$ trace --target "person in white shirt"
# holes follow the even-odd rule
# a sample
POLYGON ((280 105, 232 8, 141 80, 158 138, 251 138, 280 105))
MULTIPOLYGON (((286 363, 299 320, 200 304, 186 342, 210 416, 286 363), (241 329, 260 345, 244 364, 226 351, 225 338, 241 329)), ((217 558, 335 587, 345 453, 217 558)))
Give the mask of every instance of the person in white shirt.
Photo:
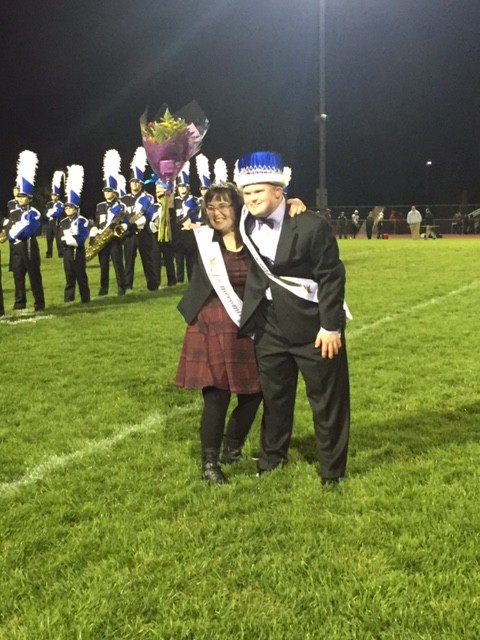
POLYGON ((411 231, 412 239, 420 239, 420 226, 422 221, 422 217, 420 213, 413 204, 411 209, 407 215, 407 223, 409 226, 411 231))

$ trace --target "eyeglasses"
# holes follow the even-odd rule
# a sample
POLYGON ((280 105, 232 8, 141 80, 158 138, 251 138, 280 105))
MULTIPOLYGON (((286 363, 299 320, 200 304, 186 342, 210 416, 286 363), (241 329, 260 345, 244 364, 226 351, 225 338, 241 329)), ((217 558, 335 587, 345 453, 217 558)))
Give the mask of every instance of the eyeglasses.
POLYGON ((206 208, 207 213, 212 214, 217 210, 221 213, 227 213, 228 211, 232 206, 231 204, 222 203, 221 205, 215 206, 211 205, 207 205, 206 208))

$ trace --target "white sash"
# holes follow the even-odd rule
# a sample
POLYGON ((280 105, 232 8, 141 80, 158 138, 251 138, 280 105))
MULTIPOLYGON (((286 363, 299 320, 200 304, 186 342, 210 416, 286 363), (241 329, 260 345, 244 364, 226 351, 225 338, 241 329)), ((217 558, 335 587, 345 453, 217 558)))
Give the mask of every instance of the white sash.
MULTIPOLYGON (((295 295, 311 302, 318 303, 318 284, 313 280, 307 278, 303 278, 288 276, 288 278, 276 276, 270 271, 260 256, 256 248, 248 236, 245 227, 245 221, 248 214, 247 208, 243 207, 240 225, 240 232, 244 243, 257 264, 268 278, 295 295)), ((347 319, 353 319, 349 309, 344 300, 343 306, 347 319)))
POLYGON ((201 259, 207 275, 221 302, 229 316, 236 325, 240 327, 240 320, 243 302, 235 292, 229 280, 219 243, 212 241, 214 230, 206 226, 202 226, 194 230, 195 237, 201 259))

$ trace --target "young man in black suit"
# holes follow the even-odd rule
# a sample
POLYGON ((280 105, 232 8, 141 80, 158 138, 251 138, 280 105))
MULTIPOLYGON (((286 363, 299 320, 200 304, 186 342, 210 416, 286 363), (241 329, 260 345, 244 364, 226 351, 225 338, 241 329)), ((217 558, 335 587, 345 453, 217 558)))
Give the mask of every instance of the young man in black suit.
POLYGON ((298 372, 302 372, 313 417, 322 484, 336 484, 345 476, 349 431, 349 382, 344 333, 345 321, 344 301, 345 273, 334 234, 328 221, 313 211, 289 218, 283 190, 285 182, 283 161, 278 153, 258 152, 241 158, 236 165, 235 181, 243 193, 245 205, 241 225, 242 237, 252 259, 246 283, 240 329, 242 333, 254 334, 264 404, 258 469, 260 474, 288 462, 288 451, 292 430, 298 372))

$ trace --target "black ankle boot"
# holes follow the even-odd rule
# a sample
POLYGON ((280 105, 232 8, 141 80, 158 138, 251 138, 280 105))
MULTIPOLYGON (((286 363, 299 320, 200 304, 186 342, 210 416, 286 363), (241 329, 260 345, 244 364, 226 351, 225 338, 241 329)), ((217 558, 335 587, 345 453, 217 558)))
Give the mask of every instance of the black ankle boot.
POLYGON ((243 444, 241 441, 228 438, 224 436, 223 441, 222 453, 219 461, 223 464, 232 464, 238 461, 242 456, 242 448, 243 444))
POLYGON ((202 479, 210 484, 215 485, 227 484, 228 480, 219 467, 219 451, 215 449, 205 449, 202 454, 202 479))

